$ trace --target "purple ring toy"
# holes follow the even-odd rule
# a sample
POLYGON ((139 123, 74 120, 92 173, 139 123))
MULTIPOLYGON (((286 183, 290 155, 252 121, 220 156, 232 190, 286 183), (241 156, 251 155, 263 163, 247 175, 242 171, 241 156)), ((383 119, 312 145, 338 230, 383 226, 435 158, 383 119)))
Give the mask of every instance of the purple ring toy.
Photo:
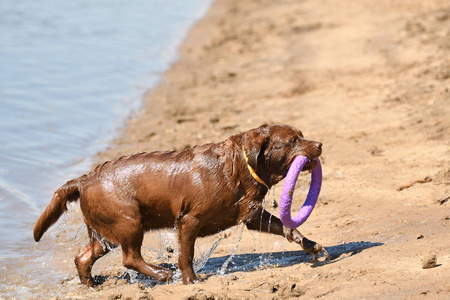
POLYGON ((289 228, 294 229, 298 227, 304 223, 310 215, 317 201, 321 189, 322 179, 322 172, 320 160, 316 157, 317 166, 312 170, 311 179, 311 185, 306 199, 300 210, 292 220, 291 215, 291 207, 295 185, 300 172, 309 160, 306 156, 298 155, 294 160, 289 169, 284 182, 281 194, 280 205, 280 218, 283 225, 289 228))

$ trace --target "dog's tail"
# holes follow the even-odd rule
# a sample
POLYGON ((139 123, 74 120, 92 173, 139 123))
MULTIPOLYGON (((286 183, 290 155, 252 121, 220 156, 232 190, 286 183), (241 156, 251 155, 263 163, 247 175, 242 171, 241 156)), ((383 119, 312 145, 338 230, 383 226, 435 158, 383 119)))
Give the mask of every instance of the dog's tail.
POLYGON ((34 228, 34 238, 37 243, 49 227, 53 225, 66 210, 67 212, 67 202, 77 201, 80 197, 79 186, 79 178, 67 182, 67 183, 62 186, 55 192, 51 201, 43 213, 38 220, 34 228))

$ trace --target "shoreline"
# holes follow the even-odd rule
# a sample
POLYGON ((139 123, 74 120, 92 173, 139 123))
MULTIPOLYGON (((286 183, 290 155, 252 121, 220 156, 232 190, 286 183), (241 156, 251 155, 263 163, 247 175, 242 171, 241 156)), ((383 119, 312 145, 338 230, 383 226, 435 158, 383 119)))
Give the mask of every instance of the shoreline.
POLYGON ((176 143, 172 140, 166 140, 165 135, 172 133, 168 128, 175 126, 184 122, 193 122, 188 118, 174 118, 182 111, 178 111, 173 114, 170 111, 174 104, 174 99, 171 99, 170 93, 173 84, 178 85, 180 81, 187 80, 188 74, 183 70, 192 68, 196 61, 195 57, 199 55, 210 41, 213 36, 217 34, 217 29, 214 25, 225 13, 230 0, 214 0, 206 14, 193 25, 177 50, 178 55, 176 59, 163 74, 159 83, 152 89, 147 90, 143 98, 143 105, 126 123, 123 127, 120 135, 110 145, 106 150, 97 154, 95 160, 97 164, 124 155, 134 154, 138 151, 175 150, 180 144, 176 143))
MULTIPOLYGON (((257 236, 244 230, 242 241, 236 252, 240 264, 253 259, 251 254, 265 253, 270 256, 296 258, 295 263, 285 263, 282 258, 256 269, 232 271, 223 276, 206 274, 204 283, 188 286, 177 283, 147 288, 134 284, 108 282, 91 291, 72 285, 62 285, 80 297, 137 297, 145 294, 160 300, 168 297, 198 299, 208 296, 219 298, 258 298, 317 297, 340 298, 373 297, 414 298, 426 295, 439 299, 449 297, 450 242, 447 238, 450 228, 448 201, 437 202, 450 193, 449 135, 450 72, 448 56, 450 49, 444 28, 450 28, 450 7, 442 1, 401 3, 383 0, 374 4, 369 1, 263 1, 216 0, 205 16, 194 25, 180 47, 178 59, 164 74, 160 85, 148 93, 142 109, 128 122, 121 136, 104 152, 98 154, 94 161, 100 162, 142 151, 175 150, 209 142, 218 142, 233 134, 270 122, 288 123, 302 130, 305 137, 323 142, 323 190, 313 214, 302 227, 302 233, 325 246, 332 257, 331 263, 311 266, 298 247, 281 238, 262 234, 257 236), (421 268, 421 259, 431 251, 437 254, 439 267, 425 270, 421 268), (397 189, 412 182, 417 182, 404 190, 397 189), (432 182, 419 183, 428 175, 432 182)), ((218 260, 228 257, 235 248, 239 232, 231 231, 211 257, 218 260)), ((116 256, 115 261, 107 260, 93 274, 112 274, 123 269, 116 256)), ((278 201, 281 190, 280 184, 268 197, 278 201)), ((147 246, 154 241, 155 234, 148 234, 147 246)), ((293 203, 301 206, 301 194, 293 203)))

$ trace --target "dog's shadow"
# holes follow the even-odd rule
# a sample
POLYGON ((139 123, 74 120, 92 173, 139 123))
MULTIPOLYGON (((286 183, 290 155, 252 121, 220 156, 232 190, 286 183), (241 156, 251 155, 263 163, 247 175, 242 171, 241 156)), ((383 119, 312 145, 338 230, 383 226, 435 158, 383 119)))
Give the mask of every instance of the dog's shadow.
MULTIPOLYGON (((281 267, 287 267, 303 263, 308 263, 312 260, 312 255, 303 251, 285 251, 281 252, 257 253, 235 255, 229 262, 227 266, 226 263, 231 257, 229 256, 210 258, 206 264, 198 273, 201 274, 216 275, 217 273, 222 274, 229 274, 237 272, 254 271, 262 268, 281 267)), ((383 245, 383 243, 361 242, 352 242, 344 244, 328 247, 326 247, 330 258, 328 262, 324 262, 324 259, 319 257, 319 261, 311 265, 313 267, 319 267, 326 263, 334 263, 359 253, 370 248, 383 245)))
MULTIPOLYGON (((303 251, 284 251, 282 252, 254 253, 247 254, 231 255, 210 258, 206 263, 197 273, 202 275, 198 276, 205 279, 212 276, 230 274, 237 272, 251 272, 259 269, 276 267, 278 268, 287 267, 303 263, 308 263, 312 260, 312 255, 303 251)), ((324 259, 319 257, 319 261, 310 266, 314 268, 326 264, 335 263, 357 254, 367 249, 383 245, 383 243, 361 242, 351 242, 333 246, 325 247, 329 254, 329 261, 324 262, 324 259)), ((143 274, 136 274, 132 275, 130 272, 126 272, 122 275, 113 277, 119 279, 125 279, 131 284, 139 282, 147 286, 153 286, 158 284, 162 284, 143 274)), ((101 285, 111 277, 98 275, 93 277, 96 285, 101 285)), ((170 269, 176 272, 177 268, 176 264, 161 264, 160 266, 170 269)))

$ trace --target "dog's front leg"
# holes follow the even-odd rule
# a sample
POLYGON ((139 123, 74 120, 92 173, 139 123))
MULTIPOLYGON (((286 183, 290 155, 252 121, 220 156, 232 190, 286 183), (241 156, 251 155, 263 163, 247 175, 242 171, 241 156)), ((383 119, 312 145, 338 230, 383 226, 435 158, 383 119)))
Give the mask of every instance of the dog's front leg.
POLYGON ((252 218, 246 223, 248 229, 280 235, 286 237, 289 242, 295 242, 300 245, 303 249, 305 251, 313 255, 312 263, 317 260, 317 254, 323 251, 325 255, 328 259, 328 254, 324 248, 319 244, 306 238, 296 229, 290 229, 282 225, 281 220, 272 214, 263 209, 257 212, 259 213, 254 214, 252 218))
POLYGON ((194 251, 195 241, 198 235, 200 228, 200 222, 197 218, 193 217, 188 214, 188 215, 179 216, 177 224, 178 230, 179 255, 178 260, 178 267, 182 274, 183 284, 192 284, 200 282, 194 271, 193 267, 194 251))

